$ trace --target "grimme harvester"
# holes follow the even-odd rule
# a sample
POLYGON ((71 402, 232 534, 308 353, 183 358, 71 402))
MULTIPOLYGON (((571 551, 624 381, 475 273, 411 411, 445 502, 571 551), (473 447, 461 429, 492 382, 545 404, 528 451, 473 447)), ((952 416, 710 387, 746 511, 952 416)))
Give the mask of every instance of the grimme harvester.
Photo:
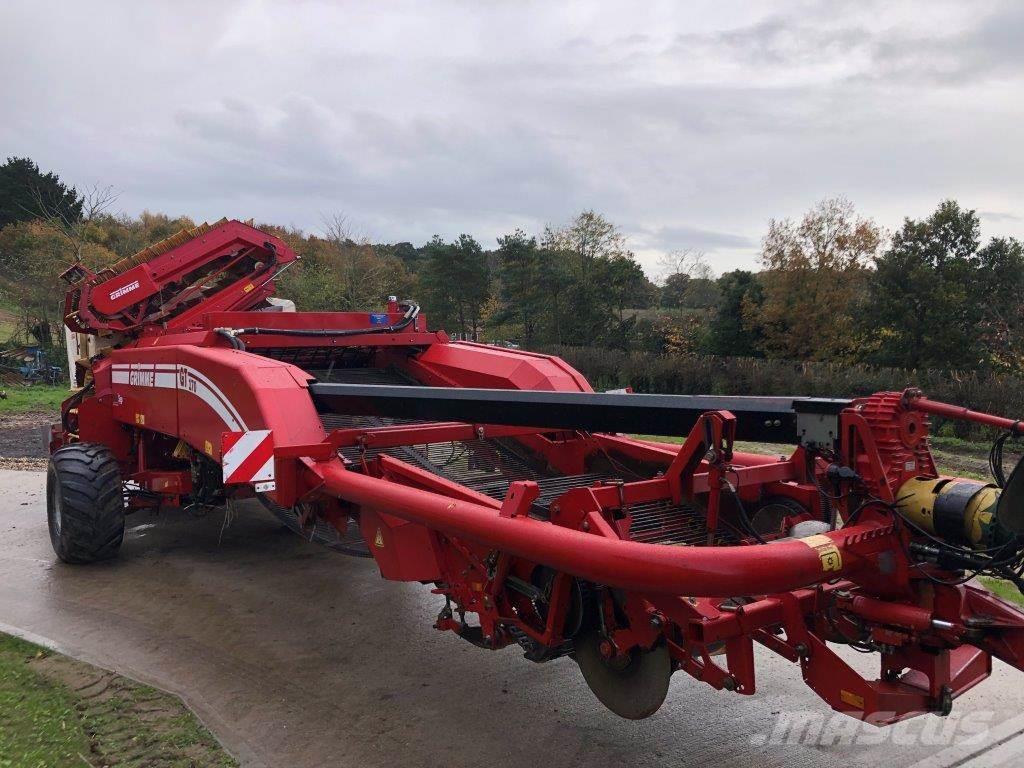
POLYGON ((50 537, 60 559, 81 564, 116 554, 128 514, 165 505, 201 509, 252 496, 294 530, 341 553, 373 557, 385 579, 422 582, 444 601, 435 626, 486 650, 518 646, 533 663, 571 657, 600 701, 623 718, 645 718, 660 708, 676 670, 736 695, 755 693, 755 643, 799 666, 805 682, 832 708, 880 725, 928 712, 949 713, 954 699, 990 675, 993 657, 1024 669, 1024 613, 969 581, 981 572, 1024 584, 1024 469, 1003 477, 1002 444, 1022 431, 1022 423, 935 402, 913 389, 850 399, 690 396, 596 393, 581 375, 557 357, 452 340, 428 328, 417 304, 390 299, 382 312, 296 312, 274 296, 274 279, 298 257, 284 242, 243 223, 227 220, 181 233, 96 274, 77 263, 67 270, 66 324, 75 333, 92 335, 95 353, 77 364, 78 391, 66 401, 52 437, 47 493, 50 537), (993 449, 994 483, 939 476, 929 449, 929 413, 986 424, 1002 433, 993 449), (838 643, 879 655, 878 679, 865 679, 834 649, 838 643), (739 452, 734 440, 790 444, 789 457, 739 452), (637 434, 685 437, 680 445, 630 437, 637 434))

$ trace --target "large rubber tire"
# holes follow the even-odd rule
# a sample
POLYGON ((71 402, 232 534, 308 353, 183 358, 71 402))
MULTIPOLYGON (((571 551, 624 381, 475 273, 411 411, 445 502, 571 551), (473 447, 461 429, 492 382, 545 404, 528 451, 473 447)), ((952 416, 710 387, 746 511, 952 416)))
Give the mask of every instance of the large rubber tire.
POLYGON ((116 556, 123 539, 125 523, 124 495, 119 465, 113 454, 102 444, 76 443, 61 448, 53 453, 49 461, 47 483, 47 515, 51 543, 58 557, 64 562, 79 564, 108 559, 116 556))

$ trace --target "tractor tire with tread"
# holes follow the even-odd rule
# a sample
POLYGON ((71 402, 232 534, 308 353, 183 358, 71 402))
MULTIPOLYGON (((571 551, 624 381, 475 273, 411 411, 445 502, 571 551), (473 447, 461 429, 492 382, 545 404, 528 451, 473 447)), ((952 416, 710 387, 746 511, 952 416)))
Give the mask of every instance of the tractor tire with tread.
POLYGON ((63 562, 83 564, 115 557, 123 540, 125 522, 124 496, 120 468, 112 452, 102 444, 74 443, 58 449, 50 458, 47 475, 47 517, 52 547, 63 562))

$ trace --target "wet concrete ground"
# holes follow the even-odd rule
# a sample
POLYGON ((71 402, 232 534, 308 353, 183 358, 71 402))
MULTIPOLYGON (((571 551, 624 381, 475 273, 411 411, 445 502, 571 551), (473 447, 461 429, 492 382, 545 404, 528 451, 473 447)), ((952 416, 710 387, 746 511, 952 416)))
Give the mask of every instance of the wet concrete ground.
POLYGON ((802 683, 797 667, 759 651, 759 692, 751 698, 715 691, 680 673, 674 676, 668 703, 653 718, 640 722, 621 721, 593 700, 574 663, 566 659, 535 666, 511 648, 495 653, 479 650, 430 627, 441 604, 426 586, 383 582, 372 561, 345 557, 303 542, 258 508, 242 512, 226 526, 222 512, 197 520, 182 513, 134 516, 119 560, 86 567, 59 564, 51 551, 45 526, 43 472, 0 471, 0 629, 15 630, 72 655, 181 695, 228 748, 248 766, 410 766, 468 766, 560 768, 564 766, 835 766, 910 765, 963 766, 1019 765, 1024 708, 1024 675, 999 664, 991 680, 958 700, 952 718, 923 717, 891 735, 875 731, 874 743, 850 743, 839 734, 823 743, 765 744, 781 714, 804 711, 829 720, 830 712, 802 683), (977 744, 950 748, 942 738, 943 726, 964 737, 987 726, 997 726, 977 744))

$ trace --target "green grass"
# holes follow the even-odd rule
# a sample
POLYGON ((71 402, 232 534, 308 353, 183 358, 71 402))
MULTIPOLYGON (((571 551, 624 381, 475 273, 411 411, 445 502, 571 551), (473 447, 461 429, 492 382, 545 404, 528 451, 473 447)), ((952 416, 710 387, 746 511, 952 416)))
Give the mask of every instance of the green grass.
POLYGON ((1024 596, 1016 586, 1010 582, 995 578, 982 576, 978 579, 984 587, 1002 599, 1015 604, 1024 606, 1024 596))
POLYGON ((26 661, 44 651, 16 638, 0 635, 0 768, 39 766, 58 768, 84 765, 80 756, 90 754, 89 739, 75 709, 75 698, 67 688, 48 680, 30 669, 26 661))
POLYGON ((991 442, 980 442, 967 440, 953 436, 938 435, 932 434, 929 437, 930 444, 934 447, 950 450, 964 449, 970 451, 982 451, 987 452, 991 446, 991 442))
POLYGON ((29 387, 17 385, 0 385, 0 391, 6 392, 6 398, 0 398, 0 413, 51 412, 55 414, 59 411, 60 405, 72 392, 65 386, 57 386, 37 385, 29 387))
POLYGON ((137 768, 156 764, 173 768, 238 768, 236 763, 177 698, 48 651, 18 639, 0 634, 0 768, 56 768, 110 765, 137 768))

